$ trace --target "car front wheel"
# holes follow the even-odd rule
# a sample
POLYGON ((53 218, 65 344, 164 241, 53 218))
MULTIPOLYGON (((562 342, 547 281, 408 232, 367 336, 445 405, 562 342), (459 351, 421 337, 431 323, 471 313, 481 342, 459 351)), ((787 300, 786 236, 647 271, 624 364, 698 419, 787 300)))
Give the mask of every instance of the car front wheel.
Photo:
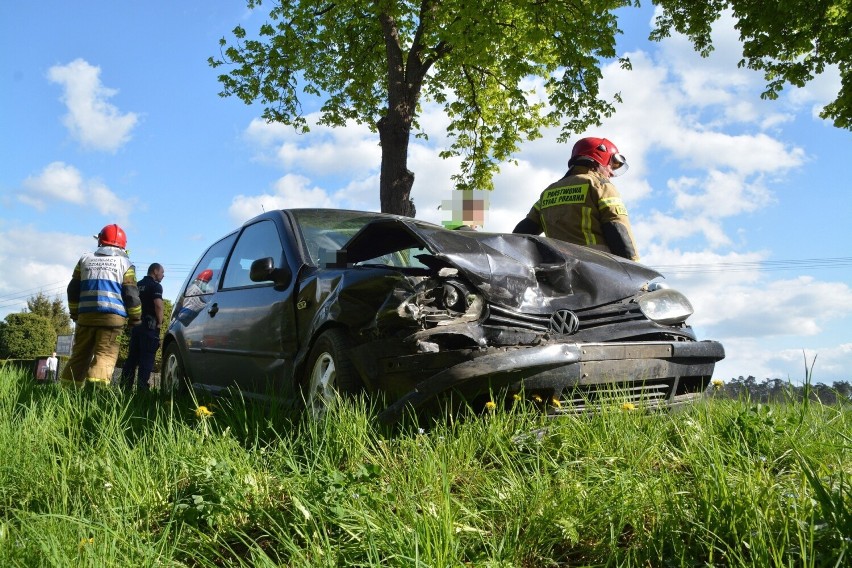
POLYGON ((316 418, 322 417, 330 405, 339 395, 344 396, 357 394, 363 390, 363 385, 348 355, 353 343, 349 335, 341 329, 329 329, 318 337, 308 359, 307 372, 304 383, 305 393, 305 401, 307 409, 316 418))
POLYGON ((163 355, 161 373, 161 379, 160 387, 162 392, 184 393, 188 391, 188 379, 186 375, 184 366, 176 343, 173 342, 168 345, 163 355))

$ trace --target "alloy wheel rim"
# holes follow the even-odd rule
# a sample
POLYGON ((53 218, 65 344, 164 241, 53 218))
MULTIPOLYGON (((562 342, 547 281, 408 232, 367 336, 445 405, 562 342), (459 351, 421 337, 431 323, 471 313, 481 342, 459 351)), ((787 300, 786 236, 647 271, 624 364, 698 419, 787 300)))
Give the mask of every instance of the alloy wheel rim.
POLYGON ((328 353, 324 352, 318 358, 311 372, 310 391, 311 398, 310 403, 313 413, 317 416, 323 416, 330 402, 334 397, 334 391, 336 374, 336 370, 334 358, 328 353))

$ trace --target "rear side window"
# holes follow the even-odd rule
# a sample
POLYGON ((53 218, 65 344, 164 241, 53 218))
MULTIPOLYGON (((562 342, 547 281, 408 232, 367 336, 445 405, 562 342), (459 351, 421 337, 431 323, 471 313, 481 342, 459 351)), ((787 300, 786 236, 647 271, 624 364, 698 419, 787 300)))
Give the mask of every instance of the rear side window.
POLYGON ((254 261, 262 258, 271 257, 277 267, 282 267, 283 250, 276 226, 273 221, 265 220, 246 227, 240 235, 226 267, 223 285, 223 289, 226 289, 258 285, 249 278, 250 266, 254 261))
POLYGON ((236 238, 236 234, 231 234, 210 247, 201 259, 195 268, 194 275, 184 293, 185 296, 195 296, 208 293, 215 291, 222 274, 225 261, 231 249, 236 238))

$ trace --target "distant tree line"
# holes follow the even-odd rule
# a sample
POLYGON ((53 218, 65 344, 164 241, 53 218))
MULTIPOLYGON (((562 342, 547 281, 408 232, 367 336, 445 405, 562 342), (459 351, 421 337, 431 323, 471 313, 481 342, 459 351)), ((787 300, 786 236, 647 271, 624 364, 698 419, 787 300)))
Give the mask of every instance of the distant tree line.
POLYGON ((727 382, 722 386, 711 385, 710 389, 714 396, 735 399, 748 399, 755 402, 766 403, 800 402, 807 399, 825 404, 847 404, 852 403, 852 383, 848 381, 834 381, 830 386, 822 383, 796 385, 787 380, 766 378, 760 381, 753 376, 744 377, 740 376, 727 382))
POLYGON ((52 299, 42 292, 27 299, 27 306, 22 312, 7 315, 4 321, 0 321, 0 359, 29 359, 49 355, 55 348, 58 335, 71 335, 72 329, 70 316, 61 297, 57 296, 52 299))
MULTIPOLYGON (((57 295, 52 299, 42 292, 27 300, 27 307, 19 313, 8 314, 4 320, 0 322, 0 359, 33 359, 49 355, 55 350, 58 336, 73 334, 73 328, 69 313, 66 308, 63 298, 57 295)), ((130 328, 126 328, 119 340, 121 346, 118 361, 119 366, 126 359, 129 347, 130 328)), ((171 301, 164 299, 164 319, 160 334, 163 336, 168 326, 173 305, 171 301)), ((155 361, 155 369, 159 369, 161 353, 158 351, 155 361)))

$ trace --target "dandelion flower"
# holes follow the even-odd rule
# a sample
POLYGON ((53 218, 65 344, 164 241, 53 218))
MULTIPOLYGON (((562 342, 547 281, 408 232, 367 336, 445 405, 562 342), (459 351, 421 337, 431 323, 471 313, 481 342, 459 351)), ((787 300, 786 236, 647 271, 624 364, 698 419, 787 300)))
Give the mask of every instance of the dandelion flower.
POLYGON ((714 379, 711 381, 714 388, 715 389, 719 389, 723 387, 725 382, 721 379, 714 379))
POLYGON ((517 401, 521 401, 522 398, 520 394, 519 393, 515 393, 514 395, 513 393, 513 400, 517 402, 517 401))
POLYGON ((209 417, 213 415, 213 412, 209 410, 207 406, 198 406, 195 412, 196 416, 200 418, 204 418, 209 417))
POLYGON ((635 410, 636 406, 632 403, 628 402, 624 402, 621 406, 621 409, 625 411, 630 411, 635 410))
POLYGON ((550 402, 553 407, 560 408, 562 405, 561 401, 556 397, 552 397, 550 402))
POLYGON ((488 411, 494 411, 496 408, 496 403, 490 400, 486 402, 485 407, 488 411))
POLYGON ((542 403, 543 401, 543 400, 540 395, 536 394, 537 395, 533 395, 532 399, 537 403, 542 403))
POLYGON ((81 539, 79 544, 79 548, 82 549, 87 546, 93 545, 94 543, 94 537, 86 538, 85 537, 81 539))

